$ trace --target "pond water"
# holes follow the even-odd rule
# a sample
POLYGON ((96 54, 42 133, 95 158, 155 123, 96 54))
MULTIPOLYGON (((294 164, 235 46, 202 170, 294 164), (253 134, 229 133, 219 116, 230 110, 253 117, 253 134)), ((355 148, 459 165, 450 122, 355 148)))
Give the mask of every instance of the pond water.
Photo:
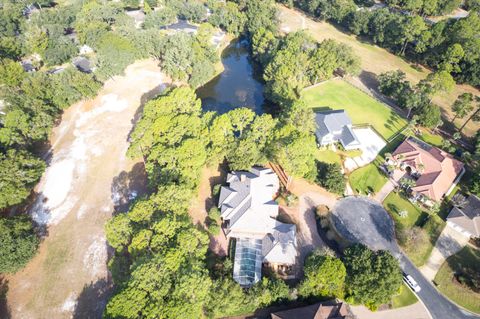
POLYGON ((197 95, 202 101, 202 106, 205 111, 215 111, 221 114, 239 107, 248 107, 258 114, 263 113, 264 95, 263 97, 264 85, 256 71, 252 60, 249 54, 248 42, 245 40, 234 40, 230 44, 223 52, 221 58, 224 68, 223 72, 202 87, 197 90, 197 95))

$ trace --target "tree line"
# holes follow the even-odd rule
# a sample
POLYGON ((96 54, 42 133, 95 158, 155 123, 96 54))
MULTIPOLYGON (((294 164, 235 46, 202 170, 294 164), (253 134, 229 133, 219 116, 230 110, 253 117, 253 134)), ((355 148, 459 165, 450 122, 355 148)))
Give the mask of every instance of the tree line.
POLYGON ((292 175, 314 179, 317 174, 314 155, 316 148, 314 135, 315 125, 313 112, 300 101, 299 92, 303 87, 331 77, 336 69, 343 68, 347 72, 358 69, 358 62, 349 49, 331 41, 318 44, 301 31, 281 38, 277 32, 276 11, 274 1, 249 1, 218 3, 212 6, 212 23, 233 33, 244 34, 251 40, 253 56, 261 65, 267 85, 266 97, 281 107, 275 117, 269 114, 259 115, 247 108, 238 108, 221 115, 202 111, 201 104, 191 87, 185 86, 171 89, 145 105, 142 116, 131 135, 131 144, 128 151, 130 157, 144 159, 150 187, 154 190, 153 194, 135 202, 128 213, 115 215, 106 225, 107 240, 116 252, 109 265, 116 285, 115 293, 108 303, 104 315, 108 318, 125 318, 150 317, 160 313, 172 318, 220 317, 250 312, 258 308, 291 298, 291 291, 283 281, 266 277, 251 289, 243 290, 231 277, 233 262, 229 259, 217 261, 207 268, 206 257, 209 239, 207 233, 194 227, 188 215, 189 204, 197 189, 201 170, 206 165, 214 166, 226 161, 230 170, 242 170, 271 161, 279 162, 292 175))
POLYGON ((480 19, 476 5, 472 3, 470 13, 467 17, 459 19, 445 19, 433 24, 425 21, 423 14, 442 14, 457 6, 457 1, 423 1, 393 0, 387 1, 389 8, 370 10, 364 7, 359 8, 353 0, 322 0, 310 1, 296 0, 294 1, 279 1, 295 6, 319 19, 326 20, 339 24, 353 34, 367 37, 374 43, 388 49, 396 54, 407 57, 413 61, 427 65, 436 70, 449 72, 459 83, 466 83, 476 86, 480 86, 480 43, 477 36, 480 32, 480 19), (401 10, 409 10, 408 14, 401 10), (391 10, 396 7, 400 10, 391 10))
MULTIPOLYGON (((125 67, 137 59, 155 57, 162 68, 172 79, 187 82, 197 88, 213 76, 218 56, 210 43, 212 28, 209 24, 200 25, 196 36, 181 33, 168 35, 147 26, 142 29, 136 29, 132 19, 126 15, 124 8, 130 5, 123 3, 76 2, 66 5, 56 5, 52 2, 38 3, 43 9, 27 15, 23 4, 12 1, 3 1, 0 16, 0 99, 3 105, 0 116, 0 210, 7 212, 10 208, 23 204, 47 167, 38 146, 46 143, 52 128, 58 120, 63 110, 77 101, 95 96, 104 81, 116 75, 122 74, 125 67), (82 73, 72 66, 64 64, 78 54, 80 45, 89 45, 95 52, 89 59, 97 68, 96 72, 90 74, 82 73), (20 62, 28 56, 37 72, 25 72, 20 62), (61 72, 50 72, 59 68, 61 72)), ((18 227, 11 227, 10 231, 1 233, 12 246, 3 245, 0 254, 3 267, 0 272, 14 272, 23 266, 36 250, 27 248, 28 254, 22 253, 22 238, 32 239, 28 242, 36 248, 37 236, 25 236, 26 232, 34 235, 34 226, 26 227, 29 217, 10 217, 5 223, 18 220, 18 227)), ((170 8, 178 17, 192 18, 186 14, 190 9, 190 1, 187 5, 182 1, 170 1, 170 8)), ((200 7, 206 15, 205 5, 192 1, 191 6, 200 7)))

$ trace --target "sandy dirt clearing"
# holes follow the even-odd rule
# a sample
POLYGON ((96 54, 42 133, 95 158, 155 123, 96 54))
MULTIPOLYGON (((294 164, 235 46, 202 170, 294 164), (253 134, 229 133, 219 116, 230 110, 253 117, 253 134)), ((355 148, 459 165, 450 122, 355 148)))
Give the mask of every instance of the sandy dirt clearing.
MULTIPOLYGON (((391 53, 384 49, 366 42, 360 41, 354 36, 342 32, 336 28, 331 24, 324 22, 318 22, 305 15, 299 11, 279 5, 281 30, 286 33, 299 30, 306 29, 310 35, 318 41, 322 41, 326 39, 332 39, 349 45, 360 58, 362 71, 359 77, 361 82, 370 89, 376 87, 376 81, 374 75, 393 70, 399 69, 406 73, 407 80, 417 82, 425 77, 431 72, 425 68, 421 67, 418 71, 412 67, 413 64, 391 53)), ((453 119, 453 114, 451 110, 451 106, 458 95, 467 92, 480 96, 480 91, 472 86, 466 85, 457 85, 455 89, 449 94, 440 94, 433 101, 441 106, 444 117, 448 119, 453 119)), ((463 132, 469 135, 473 135, 480 127, 479 123, 470 122, 463 132)), ((456 127, 460 127, 463 123, 465 119, 459 119, 455 121, 456 127)))
MULTIPOLYGON (((225 183, 227 173, 220 165, 216 168, 208 167, 203 167, 197 195, 193 200, 190 207, 189 214, 192 219, 193 224, 197 225, 198 227, 205 228, 209 209, 217 205, 216 198, 212 198, 212 188, 216 185, 225 183)), ((220 231, 218 235, 214 236, 210 235, 210 242, 209 247, 211 251, 220 256, 226 256, 228 251, 228 241, 223 231, 220 231)))
POLYGON ((9 285, 7 300, 12 318, 100 318, 111 286, 106 265, 108 252, 104 231, 104 223, 112 214, 114 210, 144 190, 143 183, 134 180, 144 178, 140 164, 126 158, 125 153, 128 147, 127 137, 132 128, 133 120, 140 106, 150 98, 159 93, 169 81, 160 71, 155 60, 137 61, 127 68, 124 76, 115 77, 107 81, 97 97, 92 100, 83 101, 71 106, 63 115, 60 125, 55 128, 51 138, 52 154, 50 163, 36 190, 38 197, 31 209, 32 217, 47 229, 47 235, 41 245, 38 253, 23 271, 7 278, 9 285))

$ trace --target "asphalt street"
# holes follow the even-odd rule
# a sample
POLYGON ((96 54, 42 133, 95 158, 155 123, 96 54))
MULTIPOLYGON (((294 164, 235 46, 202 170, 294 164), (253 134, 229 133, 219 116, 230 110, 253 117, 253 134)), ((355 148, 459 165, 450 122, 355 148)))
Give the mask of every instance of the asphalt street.
MULTIPOLYGON (((345 239, 351 242, 358 242, 376 250, 381 249, 388 250, 399 260, 402 270, 406 273, 412 276, 422 289, 417 295, 423 303, 430 313, 433 319, 471 319, 480 317, 462 309, 450 301, 439 292, 428 279, 427 280, 414 265, 400 250, 396 242, 393 227, 393 222, 390 216, 381 205, 374 201, 364 197, 352 197, 341 199, 335 206, 332 211, 332 222, 337 232, 345 239)), ((410 319, 408 318, 398 318, 401 319, 410 319)))
POLYGON ((419 298, 424 304, 432 316, 433 319, 465 319, 480 318, 480 317, 472 314, 460 308, 451 302, 446 298, 435 288, 431 282, 426 279, 407 257, 402 254, 399 257, 401 267, 404 272, 412 276, 421 288, 420 292, 416 293, 419 298))

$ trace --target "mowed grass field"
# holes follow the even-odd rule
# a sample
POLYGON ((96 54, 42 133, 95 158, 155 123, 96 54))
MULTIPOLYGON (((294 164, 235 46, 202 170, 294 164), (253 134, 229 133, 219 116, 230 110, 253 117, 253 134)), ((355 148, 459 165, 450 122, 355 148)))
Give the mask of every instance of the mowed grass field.
MULTIPOLYGON (((400 69, 406 74, 407 79, 415 83, 425 78, 431 72, 427 69, 422 67, 418 67, 413 68, 412 64, 400 57, 393 54, 382 48, 341 31, 331 24, 324 22, 317 22, 298 11, 278 4, 282 32, 289 32, 306 29, 311 36, 318 41, 322 41, 326 39, 333 39, 339 42, 349 45, 357 56, 360 57, 362 72, 360 75, 362 82, 369 87, 373 88, 376 84, 374 79, 376 75, 389 71, 400 69)), ((460 94, 467 92, 471 93, 475 95, 480 95, 480 91, 472 86, 466 85, 457 85, 453 91, 447 94, 441 94, 435 97, 433 102, 439 105, 442 109, 443 116, 447 119, 451 121, 454 117, 451 109, 451 105, 460 94)), ((463 133, 472 136, 480 127, 480 123, 471 122, 466 127, 463 133)), ((458 128, 463 124, 464 119, 457 119, 454 124, 458 128)))
POLYGON ((340 79, 333 79, 311 88, 307 89, 302 92, 302 97, 308 106, 315 109, 335 109, 345 109, 352 120, 353 124, 371 124, 382 136, 386 140, 390 139, 405 127, 407 122, 396 113, 392 109, 344 81, 340 79))

